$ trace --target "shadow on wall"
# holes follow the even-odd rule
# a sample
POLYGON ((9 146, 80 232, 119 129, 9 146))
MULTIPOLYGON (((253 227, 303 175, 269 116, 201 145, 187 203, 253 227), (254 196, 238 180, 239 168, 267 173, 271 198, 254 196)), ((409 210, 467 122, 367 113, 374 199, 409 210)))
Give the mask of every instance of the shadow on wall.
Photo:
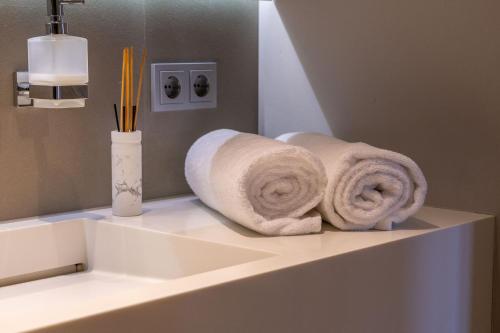
POLYGON ((374 2, 368 1, 341 2, 317 1, 312 5, 305 1, 288 1, 276 0, 276 7, 286 28, 327 122, 335 134, 349 140, 363 140, 386 146, 394 146, 394 138, 411 135, 416 147, 425 144, 436 144, 435 137, 439 137, 443 148, 455 142, 454 137, 463 135, 462 124, 466 123, 468 128, 477 128, 482 133, 486 126, 495 126, 488 121, 494 116, 485 109, 484 89, 489 87, 490 101, 498 90, 485 85, 497 76, 483 63, 495 61, 492 56, 497 54, 485 50, 489 43, 485 40, 486 25, 481 31, 469 32, 471 18, 467 19, 470 11, 459 5, 454 8, 440 8, 440 4, 401 3, 393 1, 374 2), (450 18, 443 15, 450 11, 450 18))
MULTIPOLYGON (((297 55, 298 65, 278 48, 269 48, 261 57, 277 51, 282 60, 279 74, 272 68, 267 68, 268 76, 280 74, 283 82, 293 81, 294 76, 286 73, 302 70, 311 86, 309 100, 314 101, 303 106, 302 100, 306 94, 302 90, 281 92, 287 99, 286 105, 269 102, 281 89, 275 89, 261 97, 261 128, 266 128, 266 135, 273 136, 286 131, 311 130, 323 132, 330 130, 338 137, 350 141, 362 141, 409 155, 419 163, 430 181, 431 188, 430 199, 434 205, 500 214, 500 177, 497 171, 500 164, 500 154, 492 154, 500 141, 500 76, 491 68, 500 68, 500 44, 493 41, 487 33, 497 26, 495 15, 484 12, 488 1, 482 0, 484 7, 467 2, 459 2, 447 7, 430 1, 406 3, 394 1, 373 2, 365 0, 351 2, 317 1, 312 5, 306 1, 289 1, 277 0, 267 6, 275 5, 297 55), (287 109, 289 105, 301 105, 294 113, 287 109), (266 103, 272 104, 272 108, 262 109, 266 103), (300 117, 294 118, 296 113, 301 113, 300 117)), ((274 27, 270 26, 271 31, 261 31, 261 40, 273 33, 274 27)), ((500 3, 491 3, 490 7, 500 10, 500 3)))
MULTIPOLYGON (((491 32, 500 31, 497 14, 500 10, 500 2, 492 0, 441 2, 427 0, 407 2, 393 0, 373 1, 368 0, 348 1, 297 1, 275 0, 274 3, 297 54, 325 120, 335 135, 349 141, 362 141, 409 155, 421 166, 430 184, 430 190, 427 202, 431 205, 500 215, 500 154, 497 146, 500 141, 500 45, 491 32)), ((493 317, 500 318, 500 287, 495 290, 494 300, 495 308, 493 317)), ((281 117, 280 131, 297 130, 292 123, 287 129, 288 117, 281 117)), ((496 255, 496 272, 500 264, 500 255, 496 255)), ((278 114, 280 110, 267 109, 267 113, 278 114)), ((496 286, 500 286, 500 274, 496 274, 496 286)), ((500 231, 497 226, 497 243, 500 238, 500 231)), ((500 322, 494 327, 500 332, 500 322)), ((294 93, 288 95, 293 100, 294 93)), ((306 108, 303 112, 308 117, 306 108)))

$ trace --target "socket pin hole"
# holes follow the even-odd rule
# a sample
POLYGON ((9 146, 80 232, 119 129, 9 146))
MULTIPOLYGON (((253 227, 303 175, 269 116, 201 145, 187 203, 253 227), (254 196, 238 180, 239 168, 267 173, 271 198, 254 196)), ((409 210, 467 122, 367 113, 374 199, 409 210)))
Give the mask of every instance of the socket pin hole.
POLYGON ((166 94, 168 98, 173 99, 177 98, 180 95, 181 91, 181 86, 179 80, 174 76, 169 76, 164 87, 165 93, 166 94))
POLYGON ((210 86, 208 78, 204 75, 198 75, 195 80, 194 84, 193 85, 195 93, 198 97, 204 97, 208 95, 210 88, 210 86))

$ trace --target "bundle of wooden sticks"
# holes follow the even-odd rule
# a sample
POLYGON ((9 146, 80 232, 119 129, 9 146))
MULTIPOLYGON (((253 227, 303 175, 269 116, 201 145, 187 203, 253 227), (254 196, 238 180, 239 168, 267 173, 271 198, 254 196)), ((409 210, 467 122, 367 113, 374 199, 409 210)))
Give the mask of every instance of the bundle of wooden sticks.
POLYGON ((134 103, 134 51, 133 47, 128 47, 123 49, 122 75, 121 86, 121 100, 120 111, 118 112, 116 104, 115 105, 115 115, 118 131, 123 132, 132 132, 136 130, 137 126, 137 116, 139 112, 143 81, 143 73, 147 55, 147 50, 143 49, 138 83, 135 104, 134 103))

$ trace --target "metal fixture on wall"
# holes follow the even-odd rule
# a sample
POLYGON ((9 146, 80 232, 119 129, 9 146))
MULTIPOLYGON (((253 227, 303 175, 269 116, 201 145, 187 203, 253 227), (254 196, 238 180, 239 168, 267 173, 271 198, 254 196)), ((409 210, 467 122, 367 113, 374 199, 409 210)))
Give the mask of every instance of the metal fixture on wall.
POLYGON ((87 39, 68 35, 68 26, 64 19, 64 6, 70 4, 84 4, 86 0, 47 0, 47 14, 50 20, 46 25, 46 35, 28 39, 28 58, 29 72, 23 71, 14 73, 15 105, 19 107, 31 106, 41 108, 73 108, 85 106, 85 101, 88 97, 88 54, 87 39))

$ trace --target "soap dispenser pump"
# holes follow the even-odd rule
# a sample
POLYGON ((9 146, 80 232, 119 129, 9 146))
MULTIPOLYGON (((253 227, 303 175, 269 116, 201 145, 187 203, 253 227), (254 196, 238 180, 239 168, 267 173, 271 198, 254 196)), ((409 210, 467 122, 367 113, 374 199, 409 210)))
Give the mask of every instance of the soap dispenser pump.
POLYGON ((46 26, 46 35, 28 39, 29 94, 34 107, 49 108, 65 108, 84 107, 87 96, 88 72, 88 44, 87 39, 69 35, 68 26, 64 18, 64 6, 70 4, 84 4, 85 0, 47 0, 47 13, 49 20, 46 26))

